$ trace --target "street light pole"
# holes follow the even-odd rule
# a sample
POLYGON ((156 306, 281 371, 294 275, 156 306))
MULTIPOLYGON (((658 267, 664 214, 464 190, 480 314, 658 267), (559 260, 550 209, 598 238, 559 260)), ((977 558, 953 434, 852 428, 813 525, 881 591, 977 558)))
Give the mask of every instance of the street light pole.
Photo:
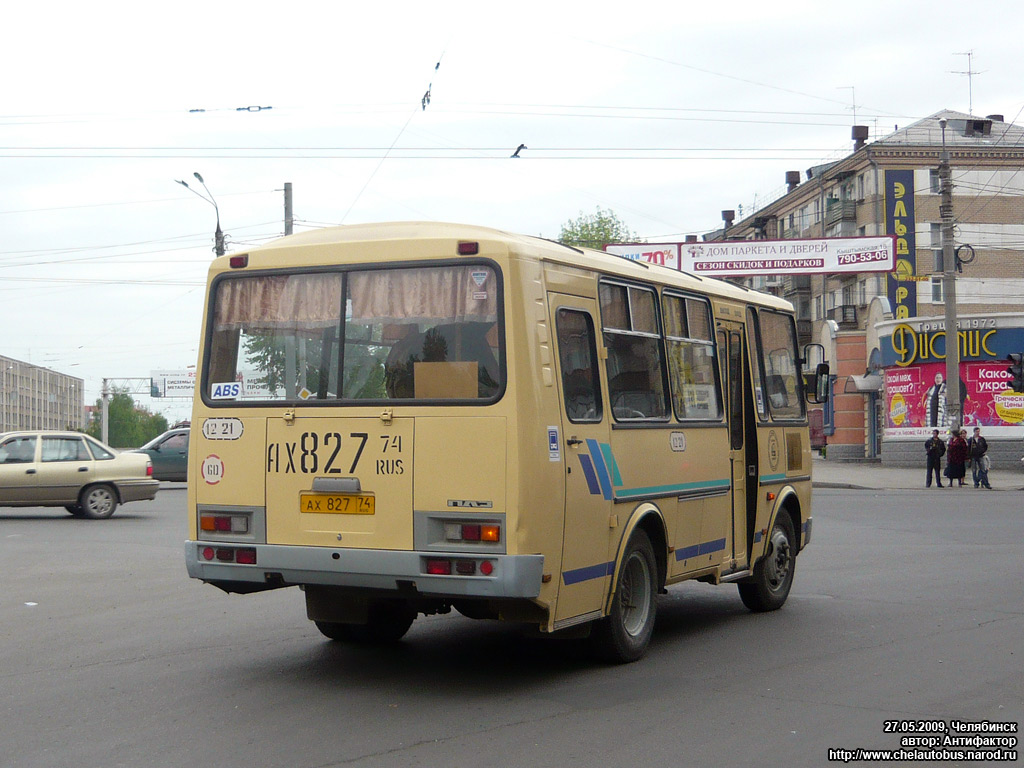
POLYGON ((218 256, 223 256, 225 253, 225 239, 221 227, 219 216, 219 209, 213 196, 205 184, 203 178, 198 172, 194 172, 194 176, 202 185, 207 195, 204 195, 191 187, 184 180, 175 180, 180 184, 190 191, 209 203, 214 206, 216 217, 215 244, 214 252, 218 256))

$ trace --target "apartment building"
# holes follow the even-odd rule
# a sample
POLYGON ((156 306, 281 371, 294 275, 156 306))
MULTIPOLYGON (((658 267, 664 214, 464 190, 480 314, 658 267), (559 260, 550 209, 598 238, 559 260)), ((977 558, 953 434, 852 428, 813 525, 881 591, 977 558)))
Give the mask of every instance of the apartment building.
POLYGON ((84 429, 84 380, 49 369, 0 355, 0 432, 34 429, 84 429))
POLYGON ((1018 463, 1024 451, 1024 411, 1006 387, 1006 354, 1024 351, 1024 129, 996 115, 981 117, 945 110, 870 142, 867 126, 854 126, 852 153, 836 161, 785 174, 786 193, 738 222, 725 210, 723 228, 703 239, 777 239, 893 235, 897 238, 897 267, 894 273, 821 274, 749 279, 750 287, 784 296, 795 304, 802 341, 824 344, 835 375, 832 399, 824 414, 830 459, 880 458, 888 463, 913 465, 923 462, 923 441, 933 428, 949 430, 944 404, 945 336, 941 256, 938 164, 945 145, 952 169, 956 252, 964 261, 956 282, 964 427, 981 426, 990 443, 994 461, 1018 463))

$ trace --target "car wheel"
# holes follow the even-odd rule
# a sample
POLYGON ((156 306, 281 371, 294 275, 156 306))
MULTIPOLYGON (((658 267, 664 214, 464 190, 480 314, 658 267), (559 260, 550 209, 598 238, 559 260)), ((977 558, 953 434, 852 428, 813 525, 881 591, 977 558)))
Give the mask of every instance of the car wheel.
POLYGON ((361 644, 385 644, 397 642, 405 635, 417 616, 417 612, 404 601, 380 601, 369 605, 367 624, 356 624, 314 621, 320 633, 333 640, 351 642, 361 644))
POLYGON ((624 555, 609 615, 595 623, 591 638, 596 655, 605 660, 615 662, 630 662, 638 660, 645 654, 654 628, 657 607, 658 573, 653 548, 646 533, 638 529, 631 536, 624 555))
POLYGON ((110 485, 101 484, 87 487, 81 492, 79 503, 83 516, 92 519, 102 519, 109 518, 114 512, 119 501, 114 490, 110 485))
POLYGON ((71 504, 65 505, 65 509, 73 516, 78 517, 82 517, 83 515, 82 507, 77 504, 71 504))
POLYGON ((745 606, 752 611, 761 612, 776 610, 785 603, 794 579, 796 554, 794 526, 788 512, 780 511, 772 528, 767 551, 755 567, 751 580, 738 583, 739 594, 745 606))

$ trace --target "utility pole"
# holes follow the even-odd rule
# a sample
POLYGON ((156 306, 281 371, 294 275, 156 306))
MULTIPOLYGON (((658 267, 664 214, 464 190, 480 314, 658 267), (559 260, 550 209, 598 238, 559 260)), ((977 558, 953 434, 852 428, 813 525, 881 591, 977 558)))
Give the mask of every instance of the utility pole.
POLYGON ((293 217, 292 194, 292 183, 286 182, 284 185, 284 232, 285 236, 293 234, 293 217))
POLYGON ((108 406, 109 396, 108 378, 102 379, 101 400, 101 440, 104 444, 108 444, 109 431, 108 422, 109 404, 108 406))
POLYGON ((940 185, 940 205, 942 257, 943 276, 942 281, 945 310, 944 318, 946 346, 946 413, 949 427, 959 429, 961 425, 960 361, 955 280, 956 270, 954 243, 954 227, 950 157, 945 141, 946 120, 939 120, 942 131, 942 148, 938 170, 940 185))

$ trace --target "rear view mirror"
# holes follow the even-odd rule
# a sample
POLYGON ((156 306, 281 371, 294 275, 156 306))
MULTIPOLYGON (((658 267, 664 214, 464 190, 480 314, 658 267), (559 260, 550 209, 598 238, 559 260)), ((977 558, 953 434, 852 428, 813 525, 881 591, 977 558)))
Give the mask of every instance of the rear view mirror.
POLYGON ((819 363, 816 367, 814 374, 805 374, 804 378, 805 388, 805 396, 808 402, 814 404, 822 404, 828 401, 829 397, 830 373, 830 368, 828 363, 819 363))
POLYGON ((830 365, 824 361, 825 351, 823 346, 819 344, 809 344, 804 347, 804 353, 802 362, 805 399, 812 404, 822 404, 828 401, 830 385, 830 365), (808 369, 813 363, 815 372, 809 373, 808 369))

